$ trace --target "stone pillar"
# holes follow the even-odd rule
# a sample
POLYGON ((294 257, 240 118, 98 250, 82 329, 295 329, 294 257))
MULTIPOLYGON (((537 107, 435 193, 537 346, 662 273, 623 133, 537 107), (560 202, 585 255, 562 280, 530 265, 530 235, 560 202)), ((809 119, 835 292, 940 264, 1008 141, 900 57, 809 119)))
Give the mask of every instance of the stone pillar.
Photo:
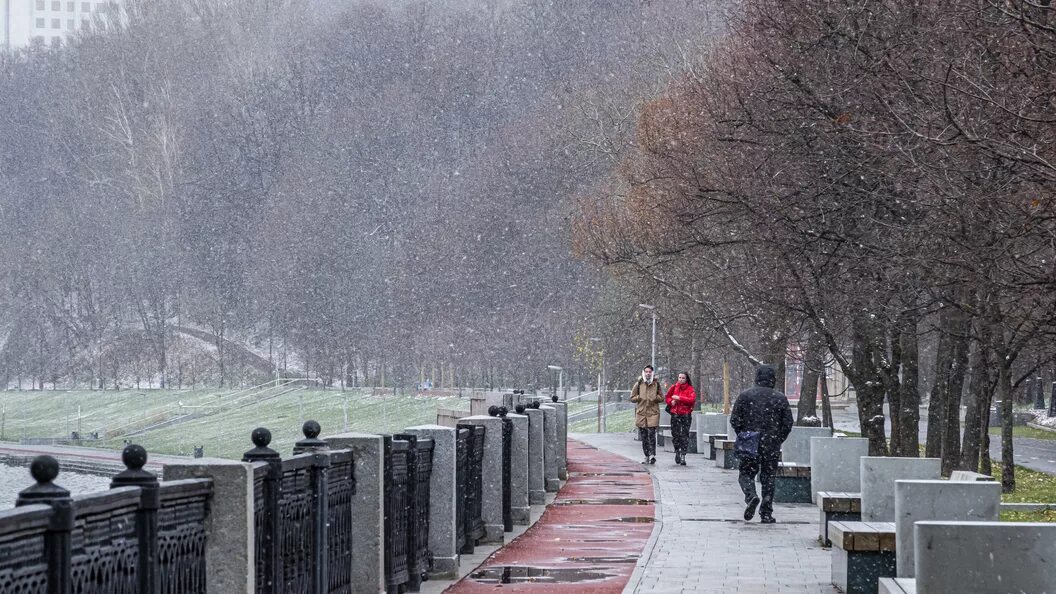
POLYGON ((529 479, 529 501, 531 505, 545 505, 544 453, 544 410, 527 408, 525 412, 529 418, 529 457, 528 461, 529 479))
POLYGON ((384 592, 385 588, 384 547, 384 445, 382 435, 360 433, 343 433, 325 439, 332 449, 352 448, 354 460, 354 475, 356 483, 356 492, 352 502, 354 510, 352 532, 355 545, 352 572, 352 583, 366 591, 384 592))
POLYGON ((848 492, 858 492, 861 488, 861 473, 860 458, 868 455, 868 439, 857 438, 810 437, 811 495, 812 502, 817 502, 817 493, 821 491, 848 492))
POLYGON ((567 402, 554 402, 547 405, 554 408, 557 412, 557 438, 556 449, 558 461, 558 477, 562 480, 567 480, 568 476, 567 465, 567 427, 568 425, 567 402))
POLYGON ((513 431, 511 449, 511 504, 513 521, 515 525, 528 525, 530 521, 529 487, 528 489, 529 477, 528 465, 529 455, 529 419, 527 415, 509 413, 506 417, 513 422, 513 431))
POLYGON ((996 482, 954 482, 943 480, 897 480, 895 484, 895 506, 897 573, 898 577, 914 578, 914 523, 920 521, 976 521, 997 522, 1000 510, 1001 484, 996 482))
POLYGON ((430 575, 440 579, 458 579, 459 555, 456 549, 457 531, 462 528, 456 525, 456 429, 435 425, 423 425, 407 428, 404 432, 424 438, 431 438, 434 442, 431 478, 430 476, 429 548, 433 555, 433 567, 430 575))
POLYGON ((557 411, 553 406, 545 405, 539 407, 544 414, 544 491, 556 493, 560 489, 559 468, 557 453, 557 411))
POLYGON ((810 465, 811 455, 811 437, 832 437, 832 429, 828 427, 803 427, 797 426, 792 428, 790 435, 782 445, 782 461, 803 465, 810 465))
POLYGON ((206 550, 206 585, 209 592, 226 592, 242 594, 256 594, 255 579, 254 472, 251 464, 232 460, 209 458, 196 459, 167 462, 163 470, 165 480, 208 478, 213 479, 213 495, 206 525, 206 536, 208 543, 206 550))
POLYGON ((940 478, 941 462, 939 458, 901 458, 864 456, 860 458, 862 522, 893 522, 895 518, 895 481, 901 479, 909 480, 914 479, 935 480, 940 478))
POLYGON ((482 465, 482 515, 485 526, 485 534, 478 544, 504 544, 504 526, 502 510, 502 418, 483 415, 474 415, 460 420, 461 424, 480 425, 486 427, 484 454, 482 465))

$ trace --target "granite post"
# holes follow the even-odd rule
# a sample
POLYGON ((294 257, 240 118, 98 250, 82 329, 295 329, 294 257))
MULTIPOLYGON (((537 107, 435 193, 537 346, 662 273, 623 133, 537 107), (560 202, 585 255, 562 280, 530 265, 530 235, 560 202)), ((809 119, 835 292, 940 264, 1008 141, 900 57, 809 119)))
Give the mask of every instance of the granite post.
POLYGON ((530 521, 530 508, 528 492, 529 474, 528 470, 529 444, 529 419, 527 415, 508 413, 506 418, 511 420, 513 424, 513 430, 511 448, 511 512, 514 525, 528 525, 530 521))
POLYGON ((529 479, 529 502, 532 506, 545 504, 544 452, 544 410, 529 408, 525 411, 529 418, 529 457, 528 461, 529 479))
POLYGON ((567 426, 568 424, 567 403, 558 401, 547 405, 554 407, 557 412, 557 438, 556 449, 558 460, 558 475, 561 480, 567 480, 568 476, 567 469, 567 426))
POLYGON ((456 525, 456 429, 434 425, 408 427, 404 432, 424 438, 431 438, 434 443, 430 489, 429 532, 429 549, 433 556, 432 569, 429 575, 442 579, 454 579, 458 578, 459 554, 456 548, 457 533, 462 527, 456 525))
POLYGON ((209 478, 213 480, 213 492, 206 527, 206 537, 209 545, 206 549, 206 587, 209 592, 229 592, 233 594, 255 594, 255 554, 254 507, 254 472, 252 464, 225 459, 199 458, 185 461, 166 462, 163 471, 165 480, 209 478))
POLYGON ((504 544, 504 526, 502 510, 503 495, 502 484, 502 438, 502 418, 483 415, 474 415, 460 420, 462 425, 471 424, 485 427, 486 431, 485 435, 484 456, 482 464, 482 516, 485 526, 485 534, 478 544, 504 544))
POLYGON ((557 453, 557 410, 549 405, 544 405, 540 407, 544 414, 544 491, 556 493, 560 489, 559 468, 557 453))
POLYGON ((385 588, 384 553, 384 444, 382 435, 360 433, 347 433, 325 438, 332 449, 353 449, 355 482, 356 490, 353 500, 352 532, 356 551, 353 556, 352 581, 365 591, 383 592, 385 588))

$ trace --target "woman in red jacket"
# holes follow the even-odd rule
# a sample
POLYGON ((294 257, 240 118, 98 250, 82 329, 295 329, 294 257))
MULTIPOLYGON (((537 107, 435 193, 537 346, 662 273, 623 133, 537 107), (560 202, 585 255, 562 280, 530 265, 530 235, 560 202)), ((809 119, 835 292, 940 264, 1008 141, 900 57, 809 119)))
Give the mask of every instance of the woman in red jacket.
POLYGON ((676 464, 686 465, 685 457, 688 451, 688 447, 692 417, 696 396, 689 374, 681 371, 678 376, 678 381, 669 388, 665 398, 666 404, 670 407, 671 417, 671 431, 673 444, 676 454, 676 464))

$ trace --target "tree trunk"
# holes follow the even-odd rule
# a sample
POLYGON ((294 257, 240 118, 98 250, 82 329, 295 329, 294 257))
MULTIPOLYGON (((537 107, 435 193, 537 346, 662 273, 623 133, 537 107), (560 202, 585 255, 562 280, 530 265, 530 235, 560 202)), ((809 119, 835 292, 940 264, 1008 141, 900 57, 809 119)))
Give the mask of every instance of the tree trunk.
POLYGON ((960 423, 960 409, 968 360, 970 319, 962 310, 957 310, 951 323, 953 351, 945 401, 946 406, 943 423, 942 475, 947 477, 960 465, 960 444, 961 440, 960 423))
POLYGON ((998 368, 999 372, 997 393, 1001 400, 1002 426, 1002 445, 1001 450, 1002 476, 1001 481, 1003 493, 1011 493, 1015 491, 1015 475, 1013 437, 1013 405, 1009 365, 1012 363, 1006 359, 999 362, 998 368))
POLYGON ((830 396, 826 374, 823 374, 820 380, 823 422, 823 426, 833 428, 833 423, 830 396))
POLYGON ((886 456, 888 452, 885 430, 885 419, 883 408, 885 391, 879 369, 877 369, 875 348, 877 327, 875 322, 866 317, 855 320, 853 327, 853 346, 852 351, 854 373, 851 377, 858 397, 859 420, 863 436, 869 439, 869 455, 874 456, 886 456))
POLYGON ((960 468, 965 470, 976 471, 980 468, 981 441, 982 437, 979 430, 981 425, 984 407, 988 413, 989 406, 990 380, 988 367, 989 363, 988 350, 990 342, 987 332, 987 323, 976 323, 980 338, 971 356, 971 376, 969 384, 969 392, 964 425, 964 432, 961 450, 961 461, 960 468))
POLYGON ((940 334, 936 350, 935 362, 933 369, 928 411, 928 421, 926 438, 925 455, 930 458, 940 458, 942 453, 942 430, 946 407, 945 397, 947 393, 947 384, 949 380, 949 370, 952 357, 952 342, 948 332, 949 326, 946 322, 948 315, 944 311, 940 325, 940 334))
POLYGON ((915 314, 904 318, 898 339, 900 343, 902 372, 899 388, 900 392, 898 400, 899 411, 891 411, 892 416, 898 415, 899 449, 896 455, 906 457, 919 457, 919 423, 920 419, 918 319, 915 314))
POLYGON ((824 345, 815 334, 811 333, 806 342, 806 349, 803 360, 803 374, 797 411, 797 425, 817 426, 817 397, 819 377, 823 377, 824 345), (809 422, 805 422, 804 419, 813 419, 809 422))
POLYGON ((776 378, 775 389, 783 393, 786 387, 785 377, 786 373, 785 358, 787 353, 788 343, 788 337, 782 334, 771 335, 767 345, 768 363, 774 367, 776 372, 776 378))

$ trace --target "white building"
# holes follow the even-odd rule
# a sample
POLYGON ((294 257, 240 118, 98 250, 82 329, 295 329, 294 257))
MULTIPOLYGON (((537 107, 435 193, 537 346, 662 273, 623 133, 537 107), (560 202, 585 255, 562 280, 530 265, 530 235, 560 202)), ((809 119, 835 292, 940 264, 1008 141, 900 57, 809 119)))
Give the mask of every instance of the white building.
POLYGON ((25 47, 36 41, 50 45, 58 44, 67 36, 98 22, 104 22, 120 14, 123 0, 0 0, 0 50, 12 51, 25 47))

